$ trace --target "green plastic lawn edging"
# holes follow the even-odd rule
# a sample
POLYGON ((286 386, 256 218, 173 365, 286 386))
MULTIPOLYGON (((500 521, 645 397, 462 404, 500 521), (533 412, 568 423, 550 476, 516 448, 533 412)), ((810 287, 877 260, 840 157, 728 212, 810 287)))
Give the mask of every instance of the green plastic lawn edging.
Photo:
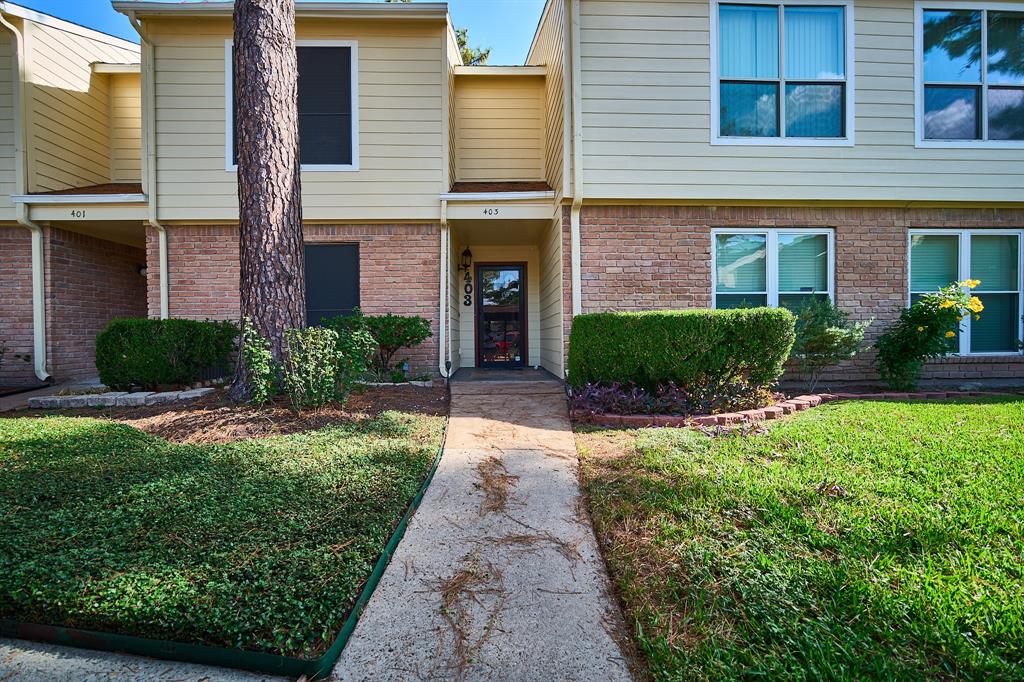
POLYGON ((379 582, 404 534, 410 520, 420 504, 438 467, 446 440, 448 423, 446 418, 444 434, 432 465, 423 483, 396 527, 331 647, 317 659, 302 659, 265 653, 107 633, 64 627, 26 623, 11 619, 0 620, 0 636, 82 648, 125 653, 169 660, 242 669, 264 673, 295 676, 307 675, 314 680, 326 676, 336 663, 359 621, 359 617, 379 582))

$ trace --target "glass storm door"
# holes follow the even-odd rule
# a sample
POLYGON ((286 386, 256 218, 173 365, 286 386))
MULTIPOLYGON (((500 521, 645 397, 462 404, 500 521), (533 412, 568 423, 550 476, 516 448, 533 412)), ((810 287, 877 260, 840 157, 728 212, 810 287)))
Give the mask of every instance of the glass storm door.
POLYGON ((477 265, 477 321, 477 340, 478 366, 511 368, 525 366, 525 268, 521 265, 477 265))

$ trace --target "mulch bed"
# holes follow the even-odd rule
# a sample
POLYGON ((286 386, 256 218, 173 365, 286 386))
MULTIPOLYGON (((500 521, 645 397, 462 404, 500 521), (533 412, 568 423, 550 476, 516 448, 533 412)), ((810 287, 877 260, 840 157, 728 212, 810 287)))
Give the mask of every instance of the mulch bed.
POLYGON ((271 406, 261 407, 231 403, 222 392, 191 402, 157 406, 122 408, 90 408, 19 413, 15 416, 81 416, 107 418, 127 424, 175 443, 205 444, 229 442, 310 431, 334 424, 360 420, 391 410, 424 415, 443 415, 447 413, 447 396, 444 387, 397 386, 393 387, 369 387, 360 393, 353 394, 344 406, 331 405, 314 412, 295 414, 289 408, 286 400, 280 399, 271 406))

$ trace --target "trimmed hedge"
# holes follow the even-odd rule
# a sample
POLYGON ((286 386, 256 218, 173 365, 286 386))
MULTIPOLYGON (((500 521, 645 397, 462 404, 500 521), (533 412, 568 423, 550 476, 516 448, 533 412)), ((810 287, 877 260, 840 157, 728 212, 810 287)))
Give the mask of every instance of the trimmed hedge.
POLYGON ((781 375, 794 341, 795 316, 787 310, 778 307, 729 310, 696 310, 585 314, 574 317, 570 337, 568 367, 570 384, 576 388, 588 385, 634 384, 651 391, 669 382, 689 390, 714 391, 737 379, 754 386, 767 386, 781 375))
POLYGON ((229 366, 232 355, 236 348, 237 326, 230 322, 201 321, 174 319, 119 318, 113 320, 96 337, 96 365, 102 382, 110 388, 124 390, 134 387, 152 389, 159 386, 188 385, 195 383, 204 369, 229 366))

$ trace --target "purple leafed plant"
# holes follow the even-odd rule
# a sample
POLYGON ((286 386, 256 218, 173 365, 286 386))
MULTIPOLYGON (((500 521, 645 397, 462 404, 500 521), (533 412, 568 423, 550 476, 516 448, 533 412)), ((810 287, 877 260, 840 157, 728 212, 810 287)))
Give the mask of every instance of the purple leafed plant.
POLYGON ((651 414, 684 416, 757 408, 771 403, 772 397, 770 391, 737 380, 712 391, 692 391, 671 382, 661 384, 653 391, 631 384, 614 383, 607 385, 589 383, 582 387, 573 390, 570 396, 570 405, 574 411, 589 414, 651 414))

